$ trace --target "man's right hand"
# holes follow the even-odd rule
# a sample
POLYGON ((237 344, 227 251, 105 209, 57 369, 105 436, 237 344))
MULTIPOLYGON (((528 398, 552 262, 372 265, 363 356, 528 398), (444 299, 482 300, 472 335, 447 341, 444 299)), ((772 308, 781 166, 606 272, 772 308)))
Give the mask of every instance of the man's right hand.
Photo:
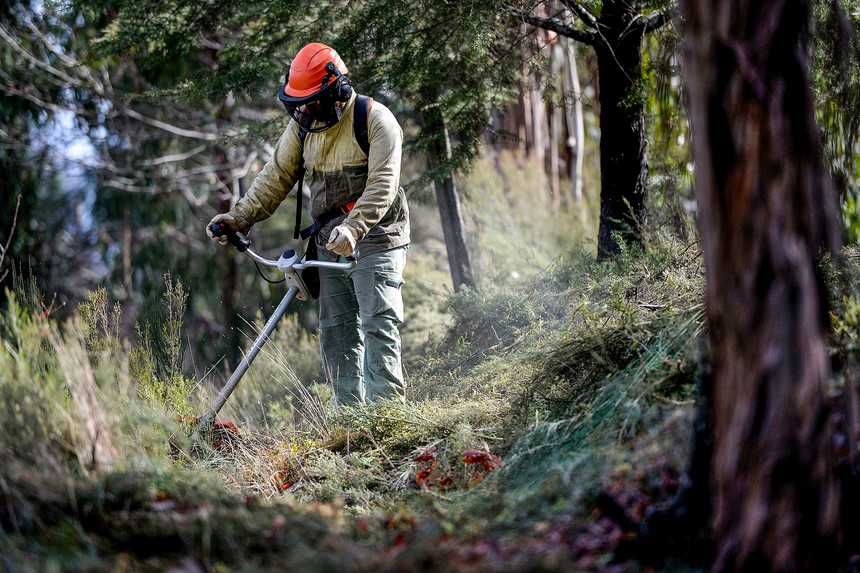
POLYGON ((222 246, 227 246, 229 243, 228 239, 226 235, 214 236, 210 228, 211 225, 216 223, 221 225, 233 232, 243 232, 245 231, 239 224, 236 218, 232 215, 228 213, 223 213, 215 216, 206 227, 206 232, 210 239, 212 239, 217 242, 222 246))

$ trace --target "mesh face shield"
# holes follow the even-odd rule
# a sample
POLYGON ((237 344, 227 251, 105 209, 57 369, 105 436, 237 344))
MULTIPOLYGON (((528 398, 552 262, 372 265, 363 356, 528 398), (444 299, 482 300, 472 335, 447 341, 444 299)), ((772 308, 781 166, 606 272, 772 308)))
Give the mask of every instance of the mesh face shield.
POLYGON ((298 124, 301 128, 308 132, 320 132, 330 128, 339 120, 335 97, 330 85, 319 92, 304 98, 295 98, 285 95, 281 89, 278 96, 288 113, 298 124))

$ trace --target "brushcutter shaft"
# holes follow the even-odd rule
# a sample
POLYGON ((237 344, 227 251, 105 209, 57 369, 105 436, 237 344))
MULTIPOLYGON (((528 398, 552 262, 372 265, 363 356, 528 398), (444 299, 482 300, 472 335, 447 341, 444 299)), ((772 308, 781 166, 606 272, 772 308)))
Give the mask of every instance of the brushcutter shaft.
POLYGON ((205 429, 211 427, 217 415, 263 346, 274 331, 279 321, 283 316, 298 292, 298 287, 290 287, 278 306, 268 320, 251 347, 218 395, 209 411, 200 420, 198 428, 205 429))
POLYGON ((217 415, 240 381, 263 346, 268 340, 290 304, 297 296, 301 301, 308 298, 308 291, 299 271, 313 267, 347 271, 356 267, 356 261, 351 256, 346 262, 302 261, 292 249, 284 251, 277 260, 265 258, 249 248, 251 243, 247 238, 219 224, 215 223, 210 225, 210 230, 214 236, 227 236, 230 243, 238 250, 259 264, 274 268, 284 273, 286 283, 289 287, 287 292, 238 366, 218 395, 207 413, 199 419, 195 434, 208 432, 212 426, 217 415))

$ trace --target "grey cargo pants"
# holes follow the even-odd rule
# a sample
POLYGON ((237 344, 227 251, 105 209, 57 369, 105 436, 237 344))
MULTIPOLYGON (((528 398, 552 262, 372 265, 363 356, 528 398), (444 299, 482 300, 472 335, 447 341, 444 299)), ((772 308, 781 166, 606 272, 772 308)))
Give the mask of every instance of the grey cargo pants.
MULTIPOLYGON (((403 320, 402 288, 407 246, 370 254, 359 259, 356 267, 348 273, 320 268, 320 340, 324 375, 332 384, 338 404, 349 404, 371 402, 381 398, 398 396, 403 400, 405 387, 401 362, 401 343, 399 327, 403 320)), ((346 260, 320 248, 319 261, 342 261, 346 260)))

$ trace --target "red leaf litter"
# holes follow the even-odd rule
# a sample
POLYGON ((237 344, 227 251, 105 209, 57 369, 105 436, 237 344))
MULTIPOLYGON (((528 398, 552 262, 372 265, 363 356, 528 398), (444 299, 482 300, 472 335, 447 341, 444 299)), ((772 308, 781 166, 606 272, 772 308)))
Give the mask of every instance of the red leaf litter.
POLYGON ((231 420, 216 419, 213 424, 212 439, 212 445, 214 449, 219 450, 228 449, 238 440, 239 434, 239 429, 235 422, 231 420))
POLYGON ((501 466, 501 458, 488 451, 482 450, 470 449, 463 452, 463 463, 467 465, 476 465, 483 469, 486 472, 493 471, 501 466))
POLYGON ((227 420, 217 419, 213 425, 213 429, 217 430, 221 430, 235 434, 238 434, 239 431, 236 423, 231 420, 227 420))
POLYGON ((431 446, 418 451, 414 459, 417 464, 414 479, 416 485, 422 488, 433 488, 444 491, 456 487, 459 481, 463 485, 473 485, 483 480, 486 475, 501 466, 502 461, 500 457, 487 450, 470 449, 463 451, 462 460, 466 468, 467 483, 462 483, 462 478, 455 479, 456 473, 451 471, 444 459, 440 460, 436 446, 431 446))
POLYGON ((436 460, 436 451, 435 447, 430 447, 422 450, 415 458, 415 462, 432 462, 436 460))
MULTIPOLYGON (((663 459, 633 469, 622 469, 604 478, 599 493, 590 505, 591 513, 570 512, 540 521, 501 537, 481 535, 460 537, 422 526, 423 518, 417 521, 401 514, 392 515, 384 525, 388 533, 384 558, 392 571, 414 570, 415 555, 425 555, 436 564, 444 563, 444 570, 462 573, 499 570, 528 570, 581 571, 585 573, 654 573, 654 569, 644 563, 638 563, 629 551, 629 543, 634 540, 643 520, 651 508, 662 506, 676 494, 679 486, 679 472, 663 459)), ((439 452, 421 451, 414 458, 418 465, 415 480, 422 487, 441 488, 443 461, 439 452)), ((503 460, 487 450, 470 449, 463 452, 461 458, 468 474, 484 476, 500 467, 503 460)))
POLYGON ((469 449, 463 452, 463 463, 471 469, 469 478, 471 483, 475 484, 481 481, 491 472, 499 468, 502 462, 500 457, 486 450, 469 449))
POLYGON ((426 488, 432 487, 435 481, 434 477, 434 473, 438 465, 438 460, 436 456, 436 447, 428 447, 419 452, 415 459, 419 466, 415 474, 415 482, 419 487, 426 488))

